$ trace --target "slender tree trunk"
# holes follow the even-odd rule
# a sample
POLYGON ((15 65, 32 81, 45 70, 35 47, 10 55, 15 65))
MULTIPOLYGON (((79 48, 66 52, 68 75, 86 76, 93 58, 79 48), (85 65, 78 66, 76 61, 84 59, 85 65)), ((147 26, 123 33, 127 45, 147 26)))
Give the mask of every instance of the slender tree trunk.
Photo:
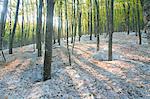
POLYGON ((0 19, 1 17, 0 22, 0 52, 2 50, 3 44, 3 34, 5 30, 5 26, 7 13, 8 4, 8 0, 4 0, 3 3, 3 9, 1 15, 0 19))
POLYGON ((6 59, 3 52, 3 34, 5 30, 6 19, 7 15, 8 1, 9 0, 5 0, 4 2, 3 0, 3 9, 1 15, 0 19, 1 17, 0 22, 0 50, 2 53, 2 55, 4 59, 5 62, 6 60, 6 59))
POLYGON ((94 33, 96 38, 97 28, 97 22, 96 13, 96 9, 94 5, 94 33))
POLYGON ((39 6, 38 0, 36 0, 36 13, 37 11, 36 15, 37 13, 36 18, 36 49, 38 49, 38 37, 37 33, 38 29, 37 31, 38 27, 37 29, 38 25, 38 18, 39 12, 39 8, 38 4, 39 6))
POLYGON ((42 56, 42 50, 41 37, 42 21, 42 10, 43 0, 39 0, 39 6, 38 15, 38 19, 37 23, 38 21, 37 26, 37 43, 38 53, 38 57, 42 56))
POLYGON ((126 4, 125 3, 123 4, 124 12, 125 18, 124 16, 125 24, 125 29, 127 32, 128 35, 128 11, 126 11, 126 4))
POLYGON ((16 11, 15 20, 12 32, 11 36, 10 41, 9 54, 12 54, 13 53, 12 48, 13 50, 13 45, 15 33, 17 25, 18 20, 18 16, 19 10, 20 0, 17 1, 16 11))
POLYGON ((140 29, 140 15, 139 6, 139 2, 140 1, 136 0, 137 13, 137 17, 138 29, 139 42, 140 46, 142 43, 142 39, 140 29))
POLYGON ((50 79, 51 79, 51 70, 52 56, 52 42, 53 28, 53 18, 54 4, 54 0, 47 0, 47 16, 46 21, 47 19, 46 24, 46 29, 45 44, 45 49, 44 64, 44 73, 43 78, 44 76, 44 81, 50 79))
POLYGON ((81 20, 82 16, 82 12, 80 10, 79 15, 79 19, 77 20, 79 20, 78 24, 78 28, 79 38, 79 42, 81 39, 81 34, 82 36, 81 32, 82 26, 81 24, 83 24, 81 22, 82 18, 81 20))
POLYGON ((82 29, 81 23, 82 11, 79 0, 77 0, 77 9, 78 21, 78 30, 79 40, 80 42, 81 36, 81 27, 82 29))
MULTIPOLYGON (((59 18, 58 16, 58 42, 60 46, 61 40, 61 16, 62 18, 61 13, 61 9, 59 9, 58 14, 59 18)), ((60 8, 62 8, 62 1, 60 1, 60 8)))
MULTIPOLYGON (((74 31, 74 18, 72 18, 72 32, 71 39, 71 43, 73 43, 74 31)), ((74 5, 74 0, 72 0, 72 17, 74 14, 74 8, 75 10, 74 5)))
POLYGON ((99 51, 99 42, 100 44, 99 35, 100 30, 99 27, 99 15, 100 17, 99 12, 99 7, 98 2, 99 1, 95 0, 96 10, 97 23, 97 29, 98 27, 97 31, 96 35, 97 33, 97 51, 99 51))
POLYGON ((137 15, 135 5, 136 7, 135 1, 133 0, 133 5, 132 9, 133 11, 134 23, 133 22, 134 28, 133 26, 135 33, 136 37, 137 35, 138 30, 137 26, 138 22, 137 24, 137 15))
POLYGON ((43 16, 44 20, 42 30, 42 42, 44 43, 45 30, 46 17, 44 8, 45 8, 44 2, 43 4, 43 16))
POLYGON ((110 20, 109 15, 109 9, 108 0, 105 0, 106 12, 106 22, 107 26, 106 27, 106 38, 107 36, 108 35, 110 31, 109 26, 110 28, 109 22, 109 18, 110 20))
MULTIPOLYGON (((150 45, 150 0, 144 0, 143 2, 144 8, 143 6, 144 15, 145 29, 146 31, 148 44, 150 45)), ((142 1, 143 0, 141 0, 141 1, 142 1)))
POLYGON ((90 0, 90 40, 92 40, 92 27, 93 29, 92 24, 92 0, 90 0))
POLYGON ((60 39, 62 35, 63 37, 63 12, 62 1, 60 2, 61 4, 61 6, 60 17, 61 18, 60 22, 61 20, 60 24, 61 28, 60 26, 61 29, 60 36, 60 39))
POLYGON ((75 14, 76 16, 76 9, 75 2, 76 4, 75 0, 74 1, 74 13, 73 20, 74 28, 74 32, 73 43, 72 52, 73 54, 74 45, 75 47, 76 35, 76 22, 75 18, 76 20, 75 14))
POLYGON ((54 29, 53 32, 53 44, 56 44, 56 37, 54 29))
POLYGON ((23 46, 23 42, 24 30, 24 0, 22 0, 22 23, 21 28, 22 26, 21 39, 21 48, 23 46))
POLYGON ((127 18, 127 33, 129 36, 130 30, 130 5, 128 0, 128 5, 127 18))
POLYGON ((10 1, 10 13, 9 18, 10 16, 9 25, 9 50, 11 46, 11 42, 10 39, 11 41, 12 31, 12 11, 11 4, 11 0, 10 1))
POLYGON ((132 31, 135 32, 135 17, 134 4, 134 0, 131 2, 133 2, 132 7, 132 31))
POLYGON ((69 35, 68 25, 68 21, 67 8, 67 1, 65 0, 65 13, 66 25, 67 38, 67 47, 69 59, 69 63, 71 67, 71 57, 69 47, 69 39, 68 41, 69 35))
POLYGON ((138 25, 137 20, 137 15, 135 15, 135 33, 136 31, 135 35, 137 36, 138 30, 137 23, 138 25))
POLYGON ((114 0, 111 0, 111 4, 110 15, 110 23, 111 21, 110 28, 109 38, 109 42, 108 49, 109 49, 108 54, 108 60, 111 61, 112 61, 112 41, 114 28, 113 16, 114 8, 114 0))
POLYGON ((90 12, 88 10, 88 35, 90 35, 90 12))

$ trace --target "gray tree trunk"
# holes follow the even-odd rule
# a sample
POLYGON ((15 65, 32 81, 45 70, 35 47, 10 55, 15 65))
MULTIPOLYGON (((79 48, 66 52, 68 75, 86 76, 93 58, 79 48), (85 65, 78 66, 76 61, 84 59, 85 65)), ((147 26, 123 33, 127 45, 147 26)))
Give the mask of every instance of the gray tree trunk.
POLYGON ((71 67, 71 57, 69 47, 69 39, 68 41, 69 35, 68 25, 68 21, 67 8, 67 1, 65 0, 65 15, 66 23, 66 27, 67 39, 67 47, 69 59, 69 63, 71 67))
POLYGON ((138 25, 137 23, 138 27, 138 31, 139 41, 140 46, 142 43, 142 39, 140 29, 141 25, 140 27, 140 15, 139 6, 139 2, 140 1, 136 0, 137 13, 137 21, 138 25))
POLYGON ((99 16, 100 18, 99 11, 99 7, 98 2, 99 1, 95 0, 96 9, 96 13, 97 23, 97 34, 96 32, 97 36, 97 51, 99 51, 99 42, 100 44, 99 35, 100 30, 99 25, 99 16))
POLYGON ((37 32, 36 31, 37 34, 37 45, 38 53, 38 57, 42 56, 42 50, 41 37, 42 23, 42 10, 43 0, 39 0, 39 6, 37 16, 38 14, 37 18, 38 16, 37 20, 38 18, 37 23, 37 30, 36 28, 37 32))
MULTIPOLYGON (((144 2, 143 2, 143 5, 144 5, 143 10, 144 10, 144 23, 145 23, 145 28, 147 32, 147 41, 148 41, 148 43, 150 44, 150 0, 143 0, 144 2)), ((141 0, 142 1, 142 0, 141 0)))
POLYGON ((90 16, 90 20, 89 18, 90 26, 89 24, 90 28, 89 26, 90 30, 89 28, 90 32, 90 40, 92 40, 92 0, 90 0, 90 14, 89 12, 90 16))
POLYGON ((54 5, 54 0, 47 0, 47 16, 46 21, 47 19, 46 24, 46 29, 45 44, 45 49, 44 64, 44 68, 43 79, 44 81, 50 79, 51 79, 51 70, 52 56, 52 43, 53 29, 53 19, 54 5))
POLYGON ((109 39, 109 43, 108 48, 109 49, 108 54, 108 60, 111 61, 112 61, 112 41, 114 28, 113 14, 114 10, 114 0, 111 0, 111 4, 110 15, 110 24, 111 22, 110 27, 109 39))

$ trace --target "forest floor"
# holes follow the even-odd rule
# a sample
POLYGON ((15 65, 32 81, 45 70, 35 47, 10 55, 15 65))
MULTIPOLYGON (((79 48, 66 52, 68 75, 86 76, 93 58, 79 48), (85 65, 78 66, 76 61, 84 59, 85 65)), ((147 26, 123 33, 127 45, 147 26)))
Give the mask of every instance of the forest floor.
POLYGON ((74 51, 71 57, 72 59, 72 66, 69 66, 66 45, 66 41, 62 42, 61 47, 56 44, 53 47, 53 52, 52 75, 52 79, 44 82, 42 81, 43 61, 43 57, 39 58, 37 56, 37 52, 34 52, 32 45, 25 46, 21 48, 14 48, 14 55, 9 55, 7 50, 4 51, 6 56, 7 61, 6 63, 0 62, 0 98, 5 97, 17 99, 81 99, 142 99, 150 99, 150 46, 146 43, 146 39, 143 37, 143 44, 138 46, 138 37, 133 33, 129 35, 119 32, 121 33, 114 33, 113 44, 113 61, 107 61, 108 38, 104 38, 104 35, 101 36, 100 41, 100 51, 96 53, 96 39, 94 36, 92 41, 89 41, 89 35, 83 36, 81 42, 76 42, 75 45, 74 51))

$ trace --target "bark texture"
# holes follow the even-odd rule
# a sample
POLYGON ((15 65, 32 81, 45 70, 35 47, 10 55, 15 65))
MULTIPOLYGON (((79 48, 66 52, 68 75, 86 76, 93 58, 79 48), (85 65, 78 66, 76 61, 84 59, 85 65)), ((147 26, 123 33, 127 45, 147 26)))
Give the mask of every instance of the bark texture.
MULTIPOLYGON (((144 13, 143 11, 144 15, 144 18, 145 28, 147 32, 147 38, 149 45, 150 43, 150 0, 145 0, 141 3, 143 4, 143 9, 144 13)), ((141 0, 141 1, 142 1, 143 0, 141 0)))

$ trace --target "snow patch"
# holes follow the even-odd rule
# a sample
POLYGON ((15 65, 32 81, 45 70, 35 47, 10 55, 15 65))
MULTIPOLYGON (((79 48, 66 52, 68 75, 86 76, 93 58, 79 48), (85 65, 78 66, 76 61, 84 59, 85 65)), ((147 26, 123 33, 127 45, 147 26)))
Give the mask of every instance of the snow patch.
MULTIPOLYGON (((92 58, 100 61, 104 61, 108 60, 108 51, 102 50, 104 51, 100 51, 98 52, 93 54, 92 57, 92 58)), ((122 59, 122 56, 119 54, 115 52, 113 52, 113 57, 112 55, 113 59, 114 60, 118 60, 122 59)))

